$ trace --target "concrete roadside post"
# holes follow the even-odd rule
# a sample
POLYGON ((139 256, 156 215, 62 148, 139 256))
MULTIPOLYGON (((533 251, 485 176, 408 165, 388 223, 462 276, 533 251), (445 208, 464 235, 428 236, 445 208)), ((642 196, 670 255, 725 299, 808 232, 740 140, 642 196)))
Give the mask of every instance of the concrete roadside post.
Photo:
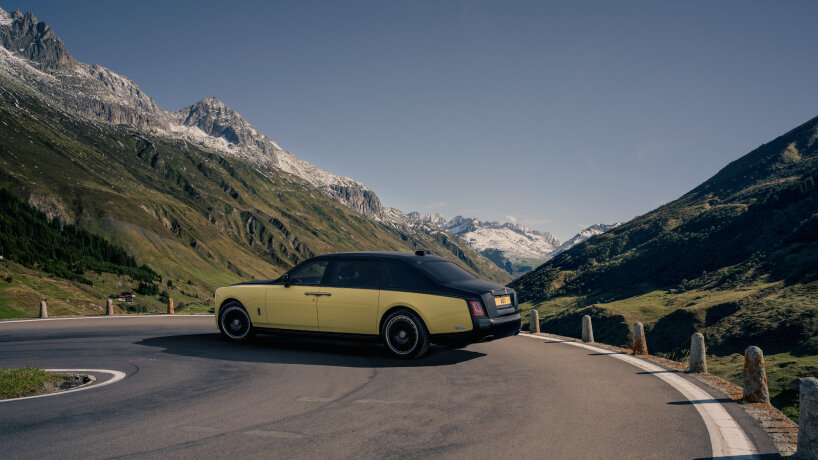
POLYGON ((172 298, 168 298, 167 311, 168 314, 173 315, 174 313, 174 301, 172 298))
POLYGON ((770 404, 770 400, 763 353, 759 347, 751 346, 745 350, 744 379, 744 401, 750 403, 770 404))
POLYGON ((111 299, 107 299, 106 304, 106 315, 113 315, 113 303, 111 299))
POLYGON ((539 316, 537 309, 532 309, 530 313, 530 317, 529 332, 532 333, 540 333, 540 329, 539 316))
POLYGON ((810 377, 801 380, 799 392, 800 405, 799 412, 799 430, 797 448, 797 453, 794 458, 801 459, 818 459, 818 379, 810 377))
POLYGON ((648 355, 648 350, 646 342, 644 328, 642 322, 636 322, 633 326, 633 351, 634 355, 648 355))
POLYGON ((588 343, 594 342, 594 339, 591 316, 585 314, 582 318, 582 341, 588 343))
POLYGON ((689 363, 690 373, 707 373, 706 352, 703 334, 697 332, 692 335, 691 342, 689 363))
POLYGON ((48 318, 47 304, 46 300, 41 300, 40 304, 40 308, 39 317, 42 318, 48 318))

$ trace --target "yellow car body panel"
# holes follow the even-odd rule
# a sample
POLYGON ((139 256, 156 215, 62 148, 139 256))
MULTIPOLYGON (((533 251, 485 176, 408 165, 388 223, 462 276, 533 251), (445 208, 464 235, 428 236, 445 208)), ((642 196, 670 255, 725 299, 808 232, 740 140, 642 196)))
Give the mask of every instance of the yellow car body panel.
POLYGON ((321 287, 317 302, 319 331, 358 334, 368 334, 377 335, 379 331, 378 315, 380 290, 376 289, 368 289, 333 287, 321 287))
POLYGON ((257 326, 266 327, 310 331, 318 331, 317 298, 313 293, 319 292, 319 286, 300 286, 268 285, 266 301, 266 322, 257 326))
MULTIPOLYGON (((215 305, 219 308, 227 299, 234 299, 240 302, 248 313, 253 324, 263 324, 266 320, 266 293, 269 285, 244 285, 239 288, 238 286, 223 287, 216 290, 215 297, 215 305)), ((218 323, 218 309, 217 312, 217 321, 218 323)))
POLYGON ((235 299, 245 307, 254 326, 280 329, 378 335, 381 321, 386 312, 395 307, 409 308, 419 315, 431 334, 457 333, 471 331, 473 327, 467 304, 463 299, 431 294, 386 290, 330 287, 269 285, 242 285, 219 288, 216 292, 216 304, 220 306, 226 299, 235 299), (330 294, 326 295, 312 295, 313 293, 330 294))
POLYGON ((382 318, 385 313, 394 307, 406 307, 417 313, 422 319, 430 334, 456 333, 469 331, 473 329, 472 321, 466 301, 460 298, 455 298, 438 295, 407 292, 382 290, 380 293, 378 321, 382 318))

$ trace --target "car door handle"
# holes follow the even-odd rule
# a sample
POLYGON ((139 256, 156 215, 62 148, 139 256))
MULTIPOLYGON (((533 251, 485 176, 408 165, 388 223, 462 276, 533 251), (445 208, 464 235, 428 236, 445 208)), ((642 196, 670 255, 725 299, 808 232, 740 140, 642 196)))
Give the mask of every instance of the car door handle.
POLYGON ((305 295, 324 296, 331 296, 331 293, 323 292, 305 292, 305 295))

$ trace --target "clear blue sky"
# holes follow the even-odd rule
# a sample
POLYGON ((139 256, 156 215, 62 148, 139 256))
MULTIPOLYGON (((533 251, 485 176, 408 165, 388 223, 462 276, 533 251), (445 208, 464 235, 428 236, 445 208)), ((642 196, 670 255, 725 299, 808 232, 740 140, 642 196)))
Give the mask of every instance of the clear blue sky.
POLYGON ((106 66, 133 79, 165 109, 179 109, 208 96, 217 96, 286 149, 326 170, 358 179, 373 188, 387 206, 496 220, 512 219, 565 240, 585 225, 625 221, 678 197, 752 149, 818 114, 818 50, 815 36, 818 2, 696 1, 658 2, 374 1, 277 2, 145 1, 0 1, 3 9, 30 11, 52 26, 77 59, 106 66))

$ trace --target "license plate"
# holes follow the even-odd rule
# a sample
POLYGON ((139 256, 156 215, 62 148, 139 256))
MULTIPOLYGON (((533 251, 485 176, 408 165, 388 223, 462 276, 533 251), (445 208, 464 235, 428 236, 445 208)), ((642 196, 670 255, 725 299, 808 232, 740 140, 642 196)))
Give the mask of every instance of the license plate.
POLYGON ((498 296, 500 297, 495 297, 495 301, 496 305, 497 306, 511 305, 511 301, 510 296, 498 296))

